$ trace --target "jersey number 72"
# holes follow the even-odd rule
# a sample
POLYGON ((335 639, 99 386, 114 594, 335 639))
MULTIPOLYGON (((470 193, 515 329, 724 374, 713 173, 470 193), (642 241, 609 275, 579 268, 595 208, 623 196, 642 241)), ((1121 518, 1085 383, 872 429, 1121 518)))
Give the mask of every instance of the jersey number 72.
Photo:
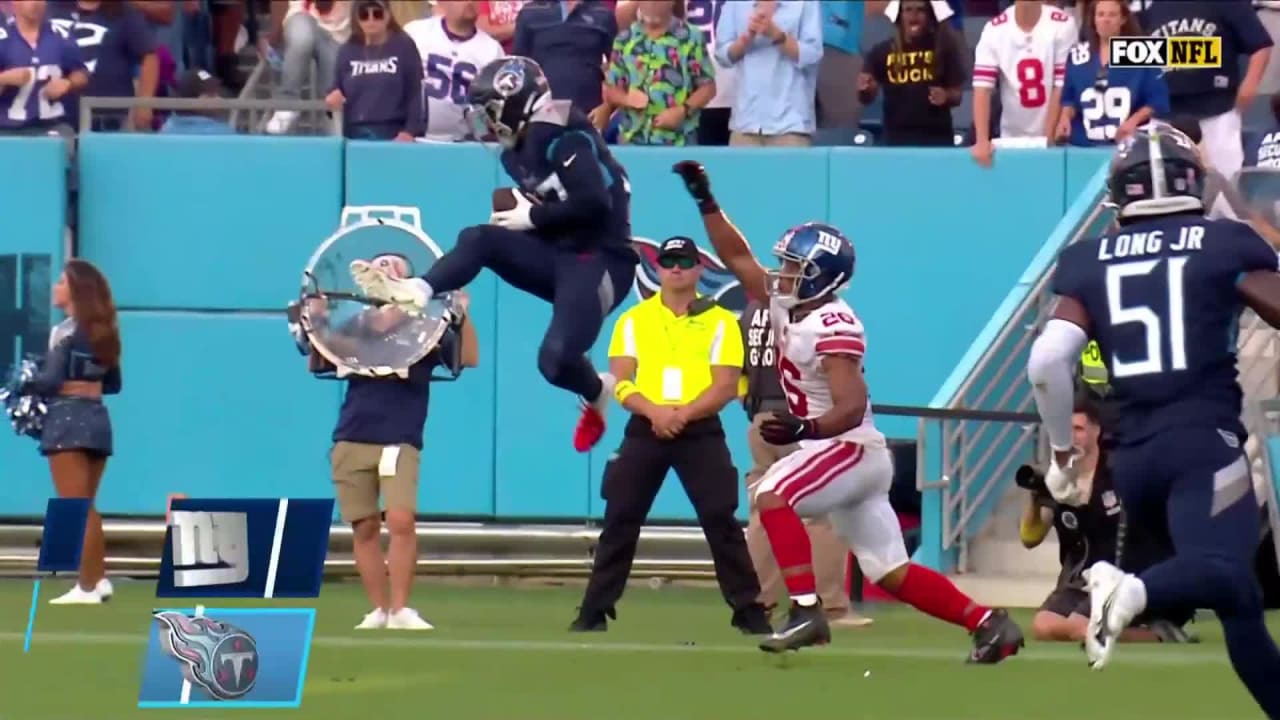
POLYGON ((1184 312, 1184 271, 1188 257, 1175 257, 1162 260, 1136 261, 1107 266, 1105 272, 1105 289, 1111 326, 1135 323, 1142 324, 1146 351, 1140 360, 1121 360, 1113 347, 1110 372, 1113 379, 1161 373, 1166 370, 1179 371, 1187 369, 1186 335, 1184 312), (1121 296, 1125 278, 1140 277, 1162 272, 1165 277, 1167 290, 1167 317, 1163 318, 1148 305, 1125 305, 1121 296), (1163 356, 1164 337, 1167 333, 1170 364, 1165 368, 1163 356))

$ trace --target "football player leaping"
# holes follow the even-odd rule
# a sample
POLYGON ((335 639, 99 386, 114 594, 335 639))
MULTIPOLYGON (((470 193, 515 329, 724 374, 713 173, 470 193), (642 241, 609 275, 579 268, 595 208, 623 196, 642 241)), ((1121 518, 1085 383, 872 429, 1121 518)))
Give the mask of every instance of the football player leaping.
POLYGON ((638 258, 630 243, 630 181, 588 119, 566 101, 554 100, 541 66, 526 57, 508 56, 490 62, 471 83, 468 100, 471 112, 502 145, 501 162, 508 175, 520 185, 514 209, 494 212, 486 224, 468 227, 459 234, 455 246, 438 259, 423 277, 398 281, 364 260, 351 265, 353 279, 369 297, 421 309, 433 295, 456 290, 468 284, 486 267, 511 285, 552 304, 552 318, 537 355, 538 368, 550 383, 581 397, 585 407, 574 438, 574 448, 584 453, 598 442, 604 431, 604 411, 612 395, 614 380, 608 373, 597 374, 587 356, 608 314, 623 300, 632 285, 638 258))
POLYGON ((767 442, 782 445, 799 442, 800 449, 773 466, 757 485, 754 501, 793 602, 787 624, 760 644, 764 651, 779 652, 830 642, 830 631, 816 595, 809 538, 801 518, 828 515, 837 531, 850 546, 866 576, 899 599, 932 616, 966 628, 974 638, 969 662, 996 663, 1017 652, 1023 644, 1023 633, 1004 610, 984 608, 958 590, 945 576, 909 561, 899 523, 887 497, 892 479, 891 456, 884 437, 874 426, 862 365, 866 345, 863 326, 837 293, 851 281, 855 263, 854 246, 837 228, 812 222, 792 228, 779 239, 773 251, 782 263, 777 270, 765 272, 742 235, 715 203, 704 167, 688 160, 674 166, 698 206, 714 250, 754 299, 768 298, 773 327, 779 331, 778 371, 790 412, 763 422, 760 433, 767 442))

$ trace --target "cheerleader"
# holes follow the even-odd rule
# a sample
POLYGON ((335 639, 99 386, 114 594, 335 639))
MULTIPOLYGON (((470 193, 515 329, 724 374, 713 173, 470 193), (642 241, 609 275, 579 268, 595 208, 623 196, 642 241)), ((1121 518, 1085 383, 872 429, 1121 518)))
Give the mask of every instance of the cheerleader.
MULTIPOLYGON (((37 374, 20 388, 23 395, 44 396, 47 407, 40 434, 40 451, 48 460, 54 485, 59 498, 94 498, 113 448, 111 423, 101 396, 120 392, 122 384, 120 368, 121 344, 115 307, 107 280, 96 267, 85 261, 75 259, 68 261, 53 291, 53 303, 68 317, 51 331, 49 351, 37 374)), ((78 584, 65 594, 50 601, 54 604, 100 604, 111 596, 114 589, 105 577, 105 545, 101 516, 91 507, 86 528, 78 584)))

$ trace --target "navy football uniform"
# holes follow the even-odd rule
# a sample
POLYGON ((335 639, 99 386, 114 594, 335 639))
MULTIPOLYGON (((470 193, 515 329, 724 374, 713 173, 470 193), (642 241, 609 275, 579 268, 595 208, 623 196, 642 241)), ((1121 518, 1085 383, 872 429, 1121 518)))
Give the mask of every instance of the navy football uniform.
POLYGON ((1074 108, 1071 124, 1070 144, 1076 146, 1106 145, 1115 142, 1118 127, 1133 114, 1144 108, 1150 108, 1154 117, 1163 117, 1169 113, 1169 95, 1162 70, 1154 68, 1118 68, 1101 65, 1097 53, 1092 51, 1088 43, 1080 43, 1073 47, 1068 57, 1062 99, 1063 106, 1074 108))
POLYGON ((557 247, 570 250, 609 249, 630 253, 630 185, 625 169, 615 160, 605 142, 583 113, 564 101, 553 101, 529 126, 525 139, 517 148, 505 150, 500 157, 507 174, 527 193, 541 202, 531 213, 536 233, 557 247))
POLYGON ((1242 395, 1236 379, 1236 336, 1243 304, 1235 286, 1242 273, 1277 269, 1277 253, 1247 225, 1229 220, 1212 220, 1176 214, 1135 222, 1099 238, 1068 246, 1061 255, 1053 283, 1054 293, 1081 301, 1090 316, 1092 336, 1097 342, 1110 375, 1111 399, 1118 405, 1113 433, 1117 444, 1135 444, 1176 426, 1214 426, 1244 438, 1240 420, 1242 395))

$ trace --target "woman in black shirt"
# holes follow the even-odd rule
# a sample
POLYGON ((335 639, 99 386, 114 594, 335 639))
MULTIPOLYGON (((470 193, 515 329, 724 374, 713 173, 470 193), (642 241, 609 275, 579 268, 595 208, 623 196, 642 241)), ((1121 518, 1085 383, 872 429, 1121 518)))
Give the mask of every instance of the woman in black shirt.
POLYGON ((950 28, 940 23, 930 2, 923 0, 904 0, 895 21, 896 35, 873 47, 866 55, 865 68, 858 78, 859 101, 866 105, 872 103, 882 86, 884 90, 884 144, 891 146, 953 146, 954 142, 951 109, 960 104, 966 77, 959 42, 950 28))

